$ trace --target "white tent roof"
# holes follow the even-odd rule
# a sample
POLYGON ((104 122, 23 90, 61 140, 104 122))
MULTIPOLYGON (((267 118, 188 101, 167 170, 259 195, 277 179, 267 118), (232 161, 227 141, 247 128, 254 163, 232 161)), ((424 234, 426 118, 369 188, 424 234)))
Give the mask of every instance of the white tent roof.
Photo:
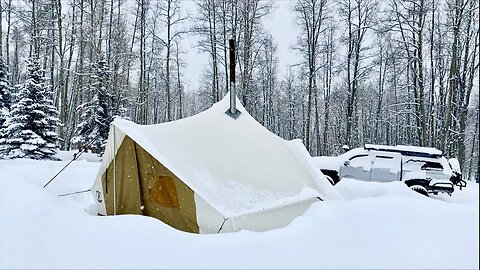
POLYGON ((287 141, 273 134, 257 122, 245 111, 237 98, 237 107, 242 113, 236 120, 224 113, 229 107, 229 94, 224 99, 202 113, 177 121, 153 125, 138 125, 130 121, 116 119, 113 124, 140 145, 189 186, 209 204, 226 217, 232 217, 280 207, 292 203, 310 200, 315 197, 323 199, 335 199, 341 197, 314 165, 310 156, 303 145, 299 140, 287 141))

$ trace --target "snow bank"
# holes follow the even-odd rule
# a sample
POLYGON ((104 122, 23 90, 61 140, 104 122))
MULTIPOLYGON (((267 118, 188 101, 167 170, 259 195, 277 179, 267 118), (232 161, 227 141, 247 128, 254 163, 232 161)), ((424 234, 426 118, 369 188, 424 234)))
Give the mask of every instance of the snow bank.
POLYGON ((479 269, 479 210, 478 203, 479 185, 471 182, 461 191, 457 190, 452 196, 429 198, 413 193, 401 183, 378 184, 355 181, 342 181, 336 186, 347 200, 337 200, 315 203, 300 217, 284 228, 261 233, 245 231, 215 235, 196 235, 178 231, 153 218, 132 215, 100 217, 89 215, 85 210, 93 201, 89 193, 60 197, 59 194, 90 188, 100 164, 95 162, 76 161, 46 188, 42 188, 46 181, 65 165, 67 161, 0 160, 0 268, 129 268, 133 269, 154 268, 213 268, 217 269, 236 268, 392 268, 420 268, 479 269))
POLYGON ((337 183, 336 187, 344 197, 345 199, 350 200, 355 200, 364 198, 381 197, 386 197, 390 196, 394 197, 417 198, 421 198, 425 196, 413 191, 402 182, 398 181, 384 183, 363 181, 353 179, 349 178, 344 178, 337 183))
POLYGON ((69 151, 59 151, 56 155, 57 158, 64 161, 69 161, 73 159, 75 154, 76 156, 77 154, 77 160, 84 160, 92 162, 97 162, 101 161, 101 157, 97 154, 89 152, 84 152, 80 154, 78 150, 71 150, 69 151))

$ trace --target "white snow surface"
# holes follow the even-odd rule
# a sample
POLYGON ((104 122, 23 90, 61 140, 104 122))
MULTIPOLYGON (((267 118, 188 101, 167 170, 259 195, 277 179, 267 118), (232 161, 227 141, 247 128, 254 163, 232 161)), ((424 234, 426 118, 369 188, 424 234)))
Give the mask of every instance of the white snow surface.
MULTIPOLYGON (((313 159, 317 167, 323 169, 327 169, 339 171, 343 163, 351 157, 356 156, 354 155, 366 154, 366 151, 362 148, 354 148, 345 153, 341 154, 337 156, 317 156, 313 157, 313 159)), ((371 166, 371 161, 368 157, 365 161, 369 160, 368 161, 368 162, 361 164, 354 164, 350 166, 358 166, 366 168, 370 166, 371 166)))
POLYGON ((452 195, 425 197, 410 190, 403 184, 398 182, 380 184, 344 179, 335 186, 346 200, 333 200, 315 203, 303 214, 286 227, 261 233, 246 231, 231 233, 204 235, 191 234, 176 230, 153 218, 134 215, 112 216, 92 216, 85 211, 93 202, 90 192, 61 197, 57 195, 90 189, 100 165, 95 155, 85 153, 80 160, 75 161, 45 188, 41 187, 54 175, 69 162, 73 152, 60 152, 63 161, 41 161, 25 159, 0 160, 0 268, 10 269, 15 268, 117 268, 143 269, 148 268, 194 268, 198 269, 279 268, 298 269, 302 268, 329 269, 337 268, 360 269, 388 268, 441 269, 479 269, 479 185, 470 181, 462 191, 457 189, 452 195))
POLYGON ((315 156, 317 157, 313 157, 313 160, 318 164, 319 168, 333 170, 339 171, 340 168, 342 164, 342 160, 340 159, 336 156, 315 156))

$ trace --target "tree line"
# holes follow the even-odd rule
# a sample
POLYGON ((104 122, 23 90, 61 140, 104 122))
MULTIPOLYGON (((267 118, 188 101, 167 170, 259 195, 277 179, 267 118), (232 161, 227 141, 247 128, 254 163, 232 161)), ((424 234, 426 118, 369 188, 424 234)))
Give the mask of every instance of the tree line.
MULTIPOLYGON (((19 103, 29 80, 42 85, 43 100, 51 100, 52 107, 43 113, 51 121, 48 133, 59 133, 54 144, 61 149, 78 148, 97 138, 93 150, 101 153, 112 117, 121 116, 142 124, 160 123, 175 120, 198 113, 221 99, 229 90, 228 39, 233 38, 237 45, 237 95, 251 115, 267 128, 285 139, 301 138, 312 155, 335 155, 341 153, 341 146, 357 147, 365 143, 418 145, 439 148, 449 157, 458 157, 467 178, 478 177, 479 159, 478 148, 479 124, 478 80, 479 56, 479 3, 474 0, 290 0, 287 5, 294 17, 296 35, 291 37, 291 47, 301 60, 280 74, 276 38, 264 28, 264 24, 278 7, 278 2, 265 0, 195 0, 195 12, 188 14, 183 1, 171 0, 0 0, 0 124, 3 130, 3 138, 7 138, 6 123, 12 123, 14 107, 19 103), (198 38, 197 50, 208 55, 208 61, 197 89, 185 90, 185 55, 180 42, 194 35, 198 38), (40 83, 36 82, 31 70, 34 65, 41 76, 40 83)), ((53 141, 38 134, 49 146, 53 141)))

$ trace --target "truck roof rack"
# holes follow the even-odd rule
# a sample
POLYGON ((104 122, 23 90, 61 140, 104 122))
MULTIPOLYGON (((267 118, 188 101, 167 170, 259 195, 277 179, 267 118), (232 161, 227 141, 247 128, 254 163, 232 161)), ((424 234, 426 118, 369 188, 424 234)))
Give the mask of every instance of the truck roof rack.
POLYGON ((432 158, 436 158, 441 157, 443 153, 439 150, 435 148, 423 147, 412 146, 404 145, 391 146, 383 145, 365 144, 364 149, 367 150, 394 152, 399 153, 406 156, 412 156, 432 158))

